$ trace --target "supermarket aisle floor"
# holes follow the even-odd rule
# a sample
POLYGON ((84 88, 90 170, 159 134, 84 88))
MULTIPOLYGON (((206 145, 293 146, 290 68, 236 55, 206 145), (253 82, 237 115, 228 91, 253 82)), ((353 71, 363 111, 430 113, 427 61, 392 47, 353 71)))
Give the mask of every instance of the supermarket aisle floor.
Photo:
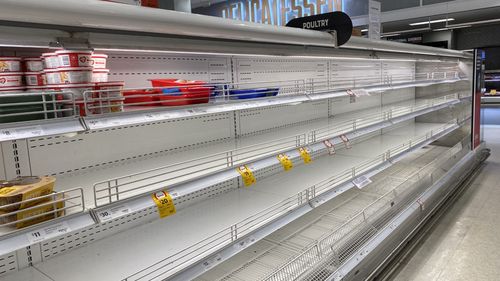
POLYGON ((412 255, 406 259, 401 261, 401 265, 398 272, 392 276, 392 280, 413 281, 499 280, 500 270, 500 125, 486 125, 484 137, 492 153, 485 166, 472 184, 427 234, 423 242, 414 249, 412 255))

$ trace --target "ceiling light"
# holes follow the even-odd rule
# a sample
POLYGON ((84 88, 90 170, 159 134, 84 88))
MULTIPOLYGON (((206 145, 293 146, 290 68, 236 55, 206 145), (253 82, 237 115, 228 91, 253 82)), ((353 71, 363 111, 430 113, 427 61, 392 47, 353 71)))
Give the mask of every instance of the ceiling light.
POLYGON ((446 18, 448 19, 443 19, 433 20, 421 22, 411 23, 409 24, 410 26, 425 25, 429 24, 445 22, 454 21, 454 18, 446 18))
POLYGON ((434 29, 431 31, 444 31, 458 29, 471 27, 473 25, 461 25, 459 26, 449 26, 444 28, 434 29))
POLYGON ((361 32, 368 32, 368 29, 362 29, 361 32))

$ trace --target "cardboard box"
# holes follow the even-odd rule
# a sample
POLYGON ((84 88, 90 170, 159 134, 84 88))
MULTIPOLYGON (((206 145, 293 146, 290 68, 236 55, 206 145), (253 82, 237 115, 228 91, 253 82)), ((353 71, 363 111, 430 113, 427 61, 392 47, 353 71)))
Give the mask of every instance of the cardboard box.
POLYGON ((47 199, 43 198, 39 200, 35 200, 27 202, 23 202, 23 201, 50 194, 53 192, 55 181, 55 177, 20 177, 13 180, 0 182, 0 211, 5 212, 14 211, 36 205, 43 201, 47 201, 47 199), (21 203, 5 207, 2 206, 16 203, 21 203))
POLYGON ((65 204, 62 200, 63 198, 61 194, 57 195, 54 195, 53 198, 50 197, 44 200, 46 201, 30 207, 24 210, 19 210, 11 212, 0 212, 0 223, 5 224, 15 222, 15 227, 19 229, 25 227, 49 220, 64 215, 64 208, 65 204), (60 211, 52 212, 56 210, 60 211), (28 220, 20 221, 24 219, 28 220))

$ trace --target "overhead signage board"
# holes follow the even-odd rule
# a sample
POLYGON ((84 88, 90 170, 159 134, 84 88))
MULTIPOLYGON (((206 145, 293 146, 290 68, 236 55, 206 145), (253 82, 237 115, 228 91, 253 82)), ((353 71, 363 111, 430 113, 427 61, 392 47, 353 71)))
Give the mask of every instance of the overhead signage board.
POLYGON ((368 1, 350 0, 229 0, 221 3, 214 4, 208 7, 204 7, 193 9, 193 13, 215 16, 232 19, 260 23, 285 26, 292 19, 322 14, 337 11, 342 11, 352 17, 364 15, 368 15, 368 1))

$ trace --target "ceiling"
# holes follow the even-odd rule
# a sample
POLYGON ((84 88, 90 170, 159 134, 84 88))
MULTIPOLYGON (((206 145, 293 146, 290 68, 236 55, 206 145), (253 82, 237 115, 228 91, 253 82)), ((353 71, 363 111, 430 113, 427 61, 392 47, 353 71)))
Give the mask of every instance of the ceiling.
MULTIPOLYGON (((412 26, 408 25, 411 23, 420 22, 431 20, 441 19, 448 18, 453 18, 456 20, 448 22, 450 25, 454 25, 474 22, 495 19, 499 18, 500 11, 500 7, 491 7, 487 9, 473 10, 463 12, 446 14, 447 15, 440 15, 428 17, 423 17, 410 19, 399 21, 391 22, 387 22, 383 23, 383 33, 391 32, 395 32, 402 31, 427 27, 426 25, 412 26)), ((444 23, 437 23, 431 24, 431 28, 434 29, 444 28, 447 24, 443 22, 444 23)))

